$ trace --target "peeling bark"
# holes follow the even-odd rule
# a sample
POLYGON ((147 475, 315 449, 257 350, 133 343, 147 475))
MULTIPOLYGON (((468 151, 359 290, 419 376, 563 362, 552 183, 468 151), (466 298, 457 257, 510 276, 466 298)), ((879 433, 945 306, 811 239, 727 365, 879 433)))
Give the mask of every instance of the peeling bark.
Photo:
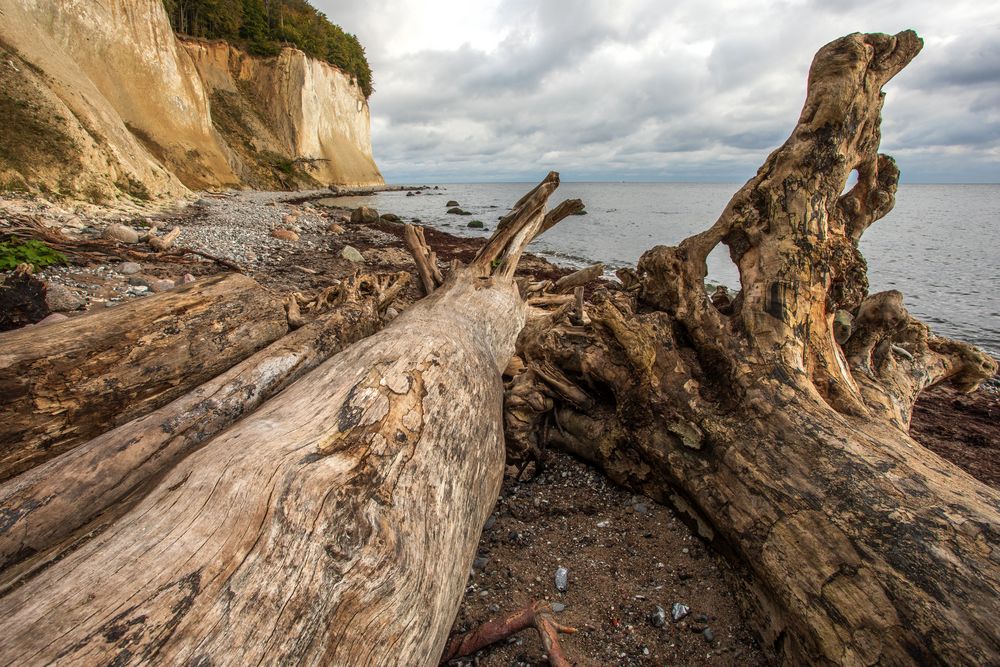
POLYGON ((109 429, 146 414, 212 378, 283 335, 288 329, 281 302, 247 276, 225 274, 160 294, 47 326, 43 331, 27 328, 0 334, 0 482, 76 446, 109 429))
POLYGON ((904 310, 899 292, 868 295, 865 261, 856 247, 862 232, 892 209, 899 172, 891 158, 878 153, 882 86, 918 53, 923 43, 909 30, 898 35, 852 34, 822 48, 812 63, 805 107, 791 136, 732 199, 714 226, 674 247, 653 247, 623 279, 624 290, 598 292, 587 306, 588 326, 569 323, 567 313, 532 313, 518 344, 524 369, 508 382, 506 425, 509 449, 516 455, 536 455, 548 445, 558 445, 602 466, 614 480, 681 509, 701 534, 746 570, 747 599, 767 647, 787 664, 990 664, 1000 659, 1000 533, 1000 494, 918 445, 907 434, 910 412, 921 389, 949 380, 968 392, 997 371, 996 362, 970 345, 936 337, 904 310), (739 268, 742 290, 733 301, 710 299, 705 291, 706 257, 722 242, 739 268), (855 315, 850 336, 838 344, 832 326, 839 310, 855 315), (858 185, 841 195, 853 169, 859 173, 858 185))

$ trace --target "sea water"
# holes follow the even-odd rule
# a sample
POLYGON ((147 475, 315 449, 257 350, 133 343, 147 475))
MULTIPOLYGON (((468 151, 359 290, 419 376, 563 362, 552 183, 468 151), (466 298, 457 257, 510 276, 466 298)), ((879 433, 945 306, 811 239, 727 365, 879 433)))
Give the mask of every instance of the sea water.
MULTIPOLYGON (((972 342, 1000 358, 1000 185, 928 185, 904 184, 899 187, 895 209, 865 232, 860 247, 868 262, 871 292, 896 289, 903 293, 905 306, 938 334, 972 342)), ((638 183, 563 183, 556 192, 550 204, 569 198, 583 199, 588 215, 568 218, 530 245, 530 250, 563 265, 580 266, 603 261, 610 269, 634 265, 642 252, 655 245, 672 245, 712 225, 740 184, 638 183)), ((329 203, 349 207, 365 205, 462 236, 488 236, 498 220, 533 184, 523 183, 445 184, 410 197, 404 192, 383 192, 372 196, 336 198, 329 203), (456 200, 471 216, 447 214, 447 201, 456 200), (486 229, 478 231, 467 226, 470 220, 482 220, 486 229)), ((708 259, 709 281, 739 287, 739 276, 724 247, 719 246, 708 259)))

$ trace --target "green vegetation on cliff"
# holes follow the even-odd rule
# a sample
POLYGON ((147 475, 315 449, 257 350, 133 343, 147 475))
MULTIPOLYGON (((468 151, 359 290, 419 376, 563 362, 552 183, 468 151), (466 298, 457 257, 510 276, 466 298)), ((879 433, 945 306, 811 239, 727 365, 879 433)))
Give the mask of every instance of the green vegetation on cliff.
POLYGON ((206 39, 222 39, 241 46, 252 54, 265 56, 276 55, 284 45, 292 45, 314 58, 326 61, 340 68, 352 76, 367 98, 373 91, 372 74, 363 48, 355 35, 347 33, 304 0, 163 0, 173 28, 177 33, 206 39))

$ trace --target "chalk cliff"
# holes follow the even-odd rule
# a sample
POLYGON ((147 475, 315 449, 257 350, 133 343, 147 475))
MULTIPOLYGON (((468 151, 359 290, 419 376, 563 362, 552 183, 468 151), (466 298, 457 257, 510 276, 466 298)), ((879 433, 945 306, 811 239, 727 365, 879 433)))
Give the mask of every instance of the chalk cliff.
POLYGON ((187 41, 175 38, 160 0, 2 0, 0 14, 0 187, 52 191, 99 200, 127 196, 142 198, 180 195, 191 189, 244 186, 293 188, 326 185, 375 185, 383 182, 371 155, 368 105, 362 93, 341 70, 287 47, 275 58, 255 58, 223 43, 187 41))

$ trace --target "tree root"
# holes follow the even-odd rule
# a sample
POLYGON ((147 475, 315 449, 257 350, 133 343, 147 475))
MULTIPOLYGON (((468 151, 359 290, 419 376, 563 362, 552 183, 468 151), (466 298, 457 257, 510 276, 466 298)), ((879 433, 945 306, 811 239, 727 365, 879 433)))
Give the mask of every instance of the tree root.
POLYGON ((538 632, 552 667, 568 667, 572 665, 563 652, 558 637, 559 633, 574 634, 577 629, 557 623, 554 618, 554 613, 548 602, 537 601, 520 610, 511 613, 501 618, 486 622, 472 631, 453 637, 447 645, 441 660, 441 665, 454 659, 472 654, 488 646, 530 627, 534 627, 538 632))

